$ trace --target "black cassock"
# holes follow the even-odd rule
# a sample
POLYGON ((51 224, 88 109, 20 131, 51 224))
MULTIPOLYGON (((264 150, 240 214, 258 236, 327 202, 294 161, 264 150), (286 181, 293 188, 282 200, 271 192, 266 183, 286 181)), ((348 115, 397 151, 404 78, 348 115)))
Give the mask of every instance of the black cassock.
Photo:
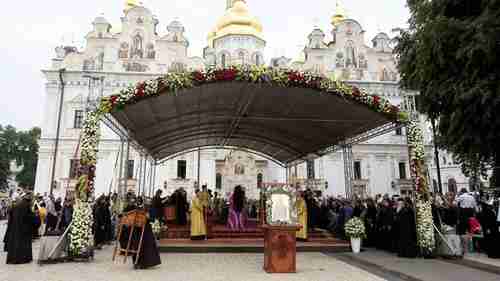
POLYGON ((482 227, 484 235, 484 242, 482 246, 489 258, 496 258, 496 259, 500 258, 500 234, 498 229, 497 220, 496 222, 497 217, 494 211, 489 207, 485 206, 480 214, 478 214, 478 218, 482 227))
POLYGON ((391 207, 382 207, 378 215, 377 220, 376 226, 377 230, 376 237, 376 244, 377 248, 388 251, 392 250, 392 242, 394 238, 393 232, 394 218, 394 213, 391 207))
POLYGON ((34 216, 30 207, 30 201, 22 199, 15 205, 10 214, 6 236, 4 239, 5 247, 4 247, 7 252, 7 257, 6 264, 20 264, 32 262, 32 240, 34 216))
POLYGON ((417 255, 417 238, 416 229, 415 214, 411 208, 405 207, 400 211, 398 215, 397 234, 398 235, 397 239, 398 243, 397 247, 398 257, 415 258, 417 255))
MULTIPOLYGON (((137 265, 138 269, 143 269, 159 265, 161 264, 161 261, 158 249, 151 225, 148 220, 146 224, 143 239, 142 248, 139 255, 137 265)), ((130 232, 130 228, 124 226, 121 233, 120 238, 120 244, 121 248, 126 249, 130 232)), ((141 228, 136 227, 133 232, 131 244, 130 249, 137 249, 140 240, 141 232, 141 228)), ((126 208, 125 213, 134 209, 126 208)), ((133 255, 133 256, 134 263, 137 255, 133 255)))
POLYGON ((95 207, 94 214, 94 241, 96 246, 98 246, 105 242, 106 238, 106 220, 105 211, 104 207, 102 203, 98 203, 95 207))
POLYGON ((176 211, 176 224, 179 225, 186 225, 187 223, 187 214, 186 214, 189 207, 188 206, 187 200, 184 194, 180 192, 176 192, 178 193, 175 195, 176 211))

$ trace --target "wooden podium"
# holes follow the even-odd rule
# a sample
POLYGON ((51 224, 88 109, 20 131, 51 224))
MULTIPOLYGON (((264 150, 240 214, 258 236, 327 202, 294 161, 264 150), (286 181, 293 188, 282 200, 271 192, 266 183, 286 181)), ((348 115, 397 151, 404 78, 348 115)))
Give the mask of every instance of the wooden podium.
POLYGON ((287 225, 279 226, 265 225, 261 227, 264 229, 264 270, 268 273, 296 273, 296 232, 302 227, 299 225, 287 225))
POLYGON ((125 214, 121 217, 120 222, 118 228, 118 233, 115 248, 113 254, 112 260, 115 261, 117 253, 123 254, 124 258, 123 263, 126 263, 127 258, 130 253, 137 255, 137 257, 134 264, 137 264, 142 247, 143 239, 144 235, 145 227, 147 223, 147 213, 142 210, 134 210, 125 214), (124 227, 128 227, 129 234, 128 235, 127 245, 126 248, 122 248, 120 244, 120 240, 124 227), (132 248, 132 243, 134 228, 139 228, 141 233, 137 248, 132 248))

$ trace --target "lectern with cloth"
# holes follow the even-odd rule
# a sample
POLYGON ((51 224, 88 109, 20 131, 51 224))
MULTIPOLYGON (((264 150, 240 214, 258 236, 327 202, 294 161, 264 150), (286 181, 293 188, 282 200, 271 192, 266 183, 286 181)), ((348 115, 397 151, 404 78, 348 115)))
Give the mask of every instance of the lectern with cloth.
POLYGON ((267 187, 265 206, 267 223, 262 226, 264 230, 264 270, 268 273, 296 273, 296 232, 302 227, 298 224, 296 212, 294 208, 295 204, 295 195, 292 187, 285 185, 267 187))

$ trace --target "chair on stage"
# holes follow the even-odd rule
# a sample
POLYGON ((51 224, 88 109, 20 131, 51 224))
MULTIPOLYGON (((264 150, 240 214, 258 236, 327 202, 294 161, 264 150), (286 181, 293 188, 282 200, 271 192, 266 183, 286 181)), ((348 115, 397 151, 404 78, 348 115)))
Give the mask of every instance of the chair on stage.
POLYGON ((118 232, 116 244, 114 251, 112 260, 115 261, 115 259, 117 252, 124 255, 124 259, 123 263, 126 263, 127 258, 129 254, 135 254, 136 258, 134 264, 137 264, 142 247, 144 234, 147 221, 147 215, 145 211, 139 210, 134 210, 123 215, 120 221, 118 228, 118 232), (138 245, 136 249, 131 249, 134 229, 140 229, 141 233, 138 245), (121 247, 120 240, 124 227, 128 227, 129 231, 126 249, 121 247))

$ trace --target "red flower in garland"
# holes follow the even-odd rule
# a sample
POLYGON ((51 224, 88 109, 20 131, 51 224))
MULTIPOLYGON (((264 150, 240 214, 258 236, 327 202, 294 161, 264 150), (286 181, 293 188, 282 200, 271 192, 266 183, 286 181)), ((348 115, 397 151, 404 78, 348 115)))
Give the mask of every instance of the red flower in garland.
POLYGON ((215 80, 218 81, 234 81, 236 77, 237 73, 237 70, 235 69, 222 69, 224 70, 219 70, 215 72, 215 80))
POLYGON ((360 97, 361 95, 361 93, 358 87, 353 87, 352 90, 352 95, 355 97, 360 97))
POLYGON ((193 74, 193 78, 198 84, 206 81, 206 75, 203 73, 199 71, 195 71, 193 74))
POLYGON ((118 97, 119 96, 114 95, 110 97, 110 99, 111 105, 115 105, 117 101, 118 97))
POLYGON ((290 72, 288 75, 289 82, 294 85, 297 85, 304 84, 305 80, 305 78, 303 74, 299 73, 294 71, 295 72, 290 72))
POLYGON ((380 103, 380 97, 378 96, 373 96, 373 105, 376 107, 378 107, 380 103))
POLYGON ((145 83, 141 83, 137 86, 135 96, 138 97, 143 97, 145 94, 145 83))

